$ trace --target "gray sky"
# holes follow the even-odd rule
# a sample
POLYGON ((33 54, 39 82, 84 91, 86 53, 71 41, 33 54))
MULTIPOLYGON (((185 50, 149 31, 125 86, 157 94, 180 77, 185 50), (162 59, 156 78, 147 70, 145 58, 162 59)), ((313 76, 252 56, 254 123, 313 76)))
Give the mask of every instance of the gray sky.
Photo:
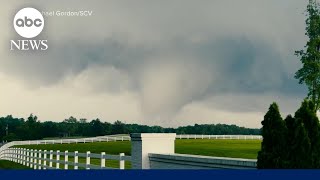
POLYGON ((306 1, 296 0, 177 0, 158 0, 62 1, 37 1, 18 1, 2 2, 0 8, 0 82, 1 86, 0 101, 0 117, 10 114, 21 117, 27 117, 32 112, 42 120, 60 121, 71 116, 90 119, 99 118, 104 121, 112 122, 119 119, 127 123, 139 123, 151 125, 174 126, 209 123, 219 123, 234 124, 247 127, 261 127, 261 121, 269 105, 274 101, 278 102, 283 116, 295 111, 306 94, 306 88, 293 78, 294 74, 301 66, 299 60, 292 54, 305 46, 306 38, 304 34, 306 1), (34 7, 41 11, 64 11, 93 10, 92 17, 45 17, 45 29, 36 39, 48 39, 49 48, 46 52, 26 52, 10 51, 10 39, 22 39, 14 30, 12 23, 15 12, 24 7, 34 7))

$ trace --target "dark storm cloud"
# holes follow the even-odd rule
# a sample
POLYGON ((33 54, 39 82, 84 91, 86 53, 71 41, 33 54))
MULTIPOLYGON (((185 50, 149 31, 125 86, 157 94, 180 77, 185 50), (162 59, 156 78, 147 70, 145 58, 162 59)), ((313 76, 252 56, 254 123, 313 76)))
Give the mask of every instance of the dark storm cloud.
MULTIPOLYGON (((234 94, 249 94, 256 95, 271 92, 285 96, 292 97, 305 95, 305 88, 299 85, 292 75, 286 73, 283 61, 287 61, 272 45, 267 43, 262 40, 250 41, 246 36, 238 36, 228 37, 226 36, 195 44, 184 40, 177 40, 166 43, 165 47, 157 45, 157 47, 133 46, 127 45, 110 38, 108 39, 97 40, 93 42, 77 40, 60 41, 56 44, 51 44, 51 49, 45 54, 40 56, 31 54, 27 59, 21 60, 24 55, 16 55, 15 64, 11 64, 12 68, 6 67, 3 71, 10 70, 9 74, 20 77, 24 76, 25 83, 33 82, 31 86, 48 86, 56 84, 63 80, 68 76, 75 76, 93 67, 112 67, 120 71, 128 76, 128 83, 126 87, 128 91, 140 92, 143 87, 144 83, 141 79, 140 72, 145 70, 145 65, 154 61, 158 61, 166 52, 182 55, 189 58, 183 58, 176 60, 183 64, 191 62, 207 68, 211 71, 214 81, 210 81, 206 88, 200 93, 187 94, 184 101, 175 107, 175 111, 192 101, 203 100, 212 96, 218 96, 225 93, 234 94)), ((111 77, 115 81, 102 82, 93 86, 96 92, 116 92, 119 88, 119 81, 118 77, 111 77)), ((170 65, 172 62, 161 59, 157 64, 165 63, 170 65)), ((236 110, 248 111, 248 107, 241 107, 236 110)), ((192 76, 198 76, 195 72, 192 76)), ((223 109, 229 108, 223 105, 223 109)), ((101 76, 101 74, 96 74, 97 77, 101 76)))

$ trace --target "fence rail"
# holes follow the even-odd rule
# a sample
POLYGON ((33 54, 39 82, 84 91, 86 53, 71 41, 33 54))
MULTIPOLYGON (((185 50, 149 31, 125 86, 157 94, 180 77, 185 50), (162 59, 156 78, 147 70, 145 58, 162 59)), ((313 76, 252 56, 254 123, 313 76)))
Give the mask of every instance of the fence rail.
POLYGON ((21 141, 14 141, 16 145, 31 145, 48 144, 61 144, 80 143, 84 143, 101 142, 120 141, 130 141, 130 136, 126 135, 127 136, 121 136, 117 135, 119 136, 101 136, 89 138, 70 139, 63 139, 45 140, 39 140, 21 141))
POLYGON ((262 140, 262 136, 260 135, 205 135, 187 134, 176 135, 176 139, 231 139, 248 140, 262 140))
POLYGON ((101 152, 100 154, 92 153, 89 151, 85 153, 79 153, 78 151, 72 152, 65 151, 65 152, 56 151, 38 150, 22 148, 9 148, 4 151, 2 155, 2 159, 12 161, 34 169, 69 169, 69 166, 73 166, 73 169, 77 169, 81 168, 88 169, 115 169, 117 168, 106 167, 106 160, 115 160, 119 161, 119 169, 125 169, 125 161, 131 161, 131 156, 126 156, 123 152, 118 155, 113 155, 105 154, 105 152, 101 152), (91 162, 91 158, 100 159, 100 165, 92 164, 91 162), (80 163, 78 158, 85 158, 85 163, 80 163), (69 161, 69 157, 73 159, 73 161, 69 161), (55 166, 52 164, 55 163, 55 166), (60 158, 63 157, 63 159, 60 158))

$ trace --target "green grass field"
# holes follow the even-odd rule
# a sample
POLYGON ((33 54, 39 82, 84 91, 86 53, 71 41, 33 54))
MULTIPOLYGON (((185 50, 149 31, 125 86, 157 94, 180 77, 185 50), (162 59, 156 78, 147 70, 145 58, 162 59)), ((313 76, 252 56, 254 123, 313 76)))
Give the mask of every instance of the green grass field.
POLYGON ((0 169, 29 169, 29 168, 20 164, 9 161, 4 160, 0 160, 0 169))
POLYGON ((229 157, 237 158, 256 159, 261 146, 261 141, 259 140, 210 140, 206 139, 208 140, 177 140, 176 143, 175 151, 176 153, 187 154, 202 155, 206 156, 229 157))
MULTIPOLYGON (((228 140, 198 139, 194 140, 188 139, 184 140, 176 140, 175 152, 182 154, 188 154, 209 156, 226 157, 241 158, 252 159, 256 159, 258 151, 260 150, 261 142, 260 140, 228 140)), ((59 150, 63 152, 67 150, 71 152, 77 151, 82 152, 90 151, 92 153, 97 153, 106 152, 106 154, 115 154, 124 153, 127 155, 131 155, 131 150, 130 141, 119 141, 115 142, 106 142, 70 144, 58 144, 36 145, 32 145, 16 146, 22 148, 45 150, 59 150)), ((119 167, 118 161, 107 160, 106 167, 119 167)), ((91 164, 100 164, 100 159, 91 159, 91 164)), ((79 158, 79 162, 85 163, 85 158, 79 158)), ((130 162, 126 162, 126 168, 131 168, 130 162)), ((69 161, 72 161, 73 159, 69 157, 69 161)), ((61 156, 61 160, 65 157, 61 156)))

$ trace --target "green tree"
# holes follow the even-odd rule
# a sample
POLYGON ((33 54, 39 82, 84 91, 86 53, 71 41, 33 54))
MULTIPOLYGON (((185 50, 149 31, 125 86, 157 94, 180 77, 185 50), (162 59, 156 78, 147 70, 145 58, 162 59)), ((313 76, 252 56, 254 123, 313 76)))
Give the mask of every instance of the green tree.
POLYGON ((319 53, 320 45, 320 9, 319 4, 317 4, 316 0, 309 0, 309 3, 307 7, 306 31, 306 35, 307 35, 309 39, 306 44, 305 49, 294 52, 300 59, 302 63, 302 68, 297 71, 294 78, 298 79, 300 84, 306 84, 308 88, 308 98, 310 98, 315 105, 315 111, 319 110, 320 106, 320 51, 319 53))
POLYGON ((115 121, 112 127, 112 134, 123 134, 127 133, 125 124, 118 120, 116 121, 115 121))
POLYGON ((78 122, 77 119, 72 116, 68 117, 70 118, 64 120, 63 122, 68 123, 77 123, 78 122))
POLYGON ((287 150, 285 167, 288 168, 299 168, 297 169, 306 168, 311 168, 311 158, 310 154, 311 150, 311 144, 302 120, 301 118, 295 118, 290 115, 285 119, 285 120, 288 131, 287 135, 286 150, 287 150))
POLYGON ((103 124, 99 119, 95 119, 97 120, 92 120, 90 123, 90 129, 92 130, 90 130, 92 134, 92 136, 97 136, 106 135, 105 128, 103 124))
POLYGON ((41 129, 41 124, 38 120, 38 117, 32 114, 30 114, 30 115, 27 119, 25 124, 23 125, 25 126, 24 128, 26 132, 25 137, 25 139, 30 139, 28 140, 34 139, 38 139, 42 138, 41 129))
POLYGON ((85 118, 81 118, 79 121, 79 123, 87 123, 87 119, 85 118))
POLYGON ((312 168, 320 168, 320 142, 319 121, 314 109, 315 109, 314 105, 312 101, 304 100, 301 105, 301 107, 297 110, 295 114, 295 118, 303 122, 307 135, 310 141, 311 149, 312 168))
POLYGON ((259 151, 257 164, 258 168, 263 168, 267 169, 276 168, 285 168, 286 164, 285 160, 286 154, 286 138, 287 130, 284 122, 280 114, 278 106, 276 103, 270 104, 269 110, 264 117, 264 119, 262 122, 263 127, 262 128, 262 132, 263 140, 261 144, 261 151, 259 151))

